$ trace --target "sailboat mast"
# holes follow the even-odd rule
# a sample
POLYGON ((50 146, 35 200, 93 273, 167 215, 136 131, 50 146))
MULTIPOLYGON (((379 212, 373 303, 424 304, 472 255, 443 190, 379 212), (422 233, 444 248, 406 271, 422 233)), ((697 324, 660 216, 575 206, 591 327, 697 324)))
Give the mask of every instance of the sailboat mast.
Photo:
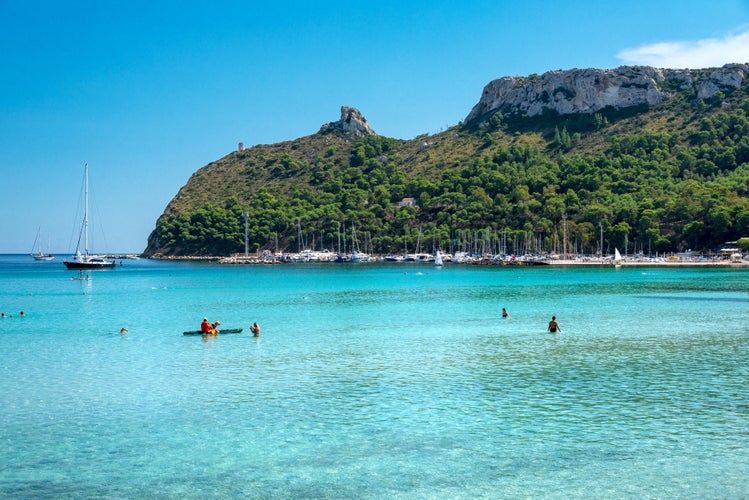
MULTIPOLYGON (((37 253, 37 247, 38 245, 41 249, 41 243, 39 243, 39 240, 41 232, 41 226, 39 226, 37 235, 34 241, 34 242, 31 253, 33 255, 36 251, 37 253)), ((39 250, 39 253, 41 253, 41 250, 39 250)))
POLYGON ((89 255, 88 246, 88 165, 86 162, 85 166, 84 187, 84 247, 85 255, 89 255))

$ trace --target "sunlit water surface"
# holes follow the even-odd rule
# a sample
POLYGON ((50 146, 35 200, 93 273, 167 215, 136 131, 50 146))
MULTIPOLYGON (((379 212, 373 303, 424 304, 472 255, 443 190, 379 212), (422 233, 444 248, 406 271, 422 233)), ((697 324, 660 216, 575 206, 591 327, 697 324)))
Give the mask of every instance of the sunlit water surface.
POLYGON ((749 492, 749 271, 740 269, 602 268, 499 268, 400 264, 243 266, 127 261, 115 270, 91 273, 91 280, 73 280, 60 261, 36 263, 27 256, 1 256, 0 261, 0 309, 9 316, 0 320, 0 497, 17 498, 223 498, 572 498, 741 498, 749 492), (244 333, 210 338, 181 335, 198 327, 203 315, 244 333), (563 330, 554 336, 545 331, 553 314, 563 330), (247 327, 255 320, 262 326, 261 338, 253 338, 247 327), (499 317, 504 306, 511 318, 499 317))

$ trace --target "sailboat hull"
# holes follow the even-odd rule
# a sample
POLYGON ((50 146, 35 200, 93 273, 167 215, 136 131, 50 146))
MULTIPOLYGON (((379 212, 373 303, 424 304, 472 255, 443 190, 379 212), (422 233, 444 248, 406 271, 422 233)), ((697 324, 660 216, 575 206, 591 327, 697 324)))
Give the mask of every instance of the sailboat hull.
POLYGON ((115 262, 109 260, 97 258, 91 258, 87 260, 76 261, 78 260, 67 261, 63 261, 67 269, 80 270, 102 269, 113 268, 115 267, 115 262))

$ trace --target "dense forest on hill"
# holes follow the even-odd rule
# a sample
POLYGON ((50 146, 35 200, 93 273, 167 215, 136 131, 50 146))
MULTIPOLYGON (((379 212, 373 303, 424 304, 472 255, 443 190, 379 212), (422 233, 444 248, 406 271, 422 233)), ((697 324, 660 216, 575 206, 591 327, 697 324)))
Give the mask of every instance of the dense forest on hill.
POLYGON ((402 140, 373 135, 359 138, 340 131, 328 131, 277 144, 256 146, 232 153, 198 170, 168 205, 149 238, 146 256, 227 255, 245 250, 245 215, 251 253, 261 249, 296 251, 302 247, 333 250, 356 241, 362 250, 381 253, 436 249, 518 253, 611 253, 615 247, 633 252, 713 251, 723 244, 749 235, 749 97, 747 83, 731 93, 719 92, 706 102, 685 91, 657 106, 603 111, 590 115, 503 116, 499 113, 472 123, 462 123, 437 134, 402 140))

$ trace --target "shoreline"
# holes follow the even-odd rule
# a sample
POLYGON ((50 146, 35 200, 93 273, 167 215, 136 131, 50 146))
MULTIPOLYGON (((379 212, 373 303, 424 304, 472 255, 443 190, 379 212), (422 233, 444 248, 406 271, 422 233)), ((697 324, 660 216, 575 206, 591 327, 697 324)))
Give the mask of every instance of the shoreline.
POLYGON ((600 262, 587 262, 563 260, 553 261, 548 265, 555 266, 568 266, 572 267, 577 266, 636 267, 749 267, 749 261, 732 262, 728 260, 704 261, 669 261, 657 262, 635 261, 624 261, 619 264, 615 265, 609 262, 604 263, 600 262))
MULTIPOLYGON (((506 261, 480 260, 464 262, 447 261, 444 265, 462 265, 508 267, 533 267, 537 266, 560 267, 709 267, 719 267, 740 268, 749 267, 749 260, 733 261, 726 259, 704 261, 662 260, 655 261, 627 260, 615 264, 610 260, 545 259, 527 261, 519 260, 510 262, 506 261)), ((336 264, 332 261, 310 261, 300 262, 263 259, 257 256, 243 257, 201 256, 153 256, 148 258, 154 260, 194 262, 213 262, 224 265, 283 265, 306 264, 336 264)), ((375 263, 402 264, 421 264, 434 267, 434 262, 424 262, 406 261, 390 262, 379 257, 366 262, 357 263, 364 265, 375 263)))

